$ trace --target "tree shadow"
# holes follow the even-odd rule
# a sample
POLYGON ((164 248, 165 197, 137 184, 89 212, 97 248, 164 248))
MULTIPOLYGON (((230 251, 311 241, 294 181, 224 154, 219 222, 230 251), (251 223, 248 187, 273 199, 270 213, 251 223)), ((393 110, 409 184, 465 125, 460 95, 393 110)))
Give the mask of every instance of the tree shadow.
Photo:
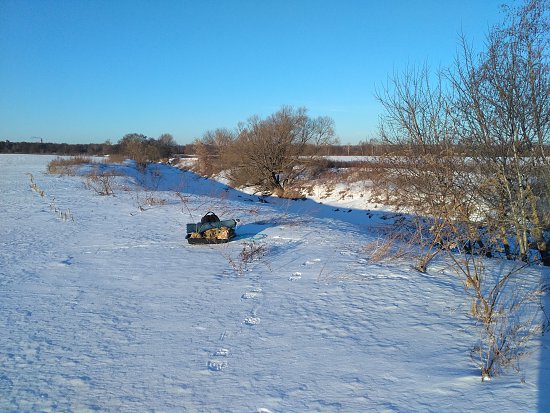
MULTIPOLYGON (((122 165, 115 165, 109 166, 131 180, 145 191, 166 191, 179 193, 182 197, 204 197, 210 201, 205 201, 202 210, 200 201, 197 210, 190 211, 190 223, 198 220, 209 210, 216 209, 223 210, 224 201, 242 202, 242 211, 251 210, 255 208, 270 207, 278 211, 281 216, 287 216, 305 221, 312 218, 319 218, 336 225, 346 225, 346 230, 353 234, 366 234, 374 227, 384 226, 406 215, 387 211, 374 211, 359 209, 337 207, 323 204, 310 199, 289 199, 267 196, 254 195, 235 189, 224 183, 200 176, 191 171, 180 169, 169 165, 152 163, 141 169, 132 161, 128 161, 122 165)), ((241 238, 257 238, 264 229, 280 225, 283 221, 279 218, 271 221, 246 222, 239 226, 241 238)), ((219 218, 241 218, 237 216, 223 217, 219 218)), ((214 210, 217 215, 219 210, 214 210)))
POLYGON ((262 234, 263 231, 268 228, 277 226, 277 223, 274 221, 258 221, 254 222, 248 223, 241 225, 237 225, 238 231, 236 240, 244 239, 252 241, 259 241, 267 237, 265 234, 262 234))

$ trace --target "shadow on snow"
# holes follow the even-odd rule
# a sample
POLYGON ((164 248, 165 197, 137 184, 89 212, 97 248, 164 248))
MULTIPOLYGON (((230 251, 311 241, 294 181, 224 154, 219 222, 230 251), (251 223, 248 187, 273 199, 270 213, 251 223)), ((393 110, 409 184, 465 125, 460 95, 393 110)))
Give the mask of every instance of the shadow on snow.
MULTIPOLYGON (((191 217, 189 222, 197 222, 207 212, 212 210, 222 218, 240 218, 225 216, 224 211, 224 202, 229 201, 240 203, 240 208, 245 214, 247 210, 253 215, 253 210, 265 206, 275 209, 282 215, 291 215, 303 221, 313 218, 319 218, 338 226, 344 226, 350 234, 363 235, 373 228, 392 222, 397 218, 404 215, 387 211, 375 211, 337 207, 323 204, 310 199, 285 199, 276 197, 252 195, 233 188, 223 183, 207 178, 201 177, 193 172, 179 169, 170 165, 158 164, 148 164, 144 170, 138 169, 134 161, 128 161, 122 165, 106 165, 102 168, 110 168, 118 174, 125 176, 131 180, 145 191, 165 191, 179 193, 183 201, 189 197, 203 197, 204 208, 196 211, 188 211, 191 217)), ((264 229, 279 225, 280 219, 244 223, 239 226, 238 238, 257 238, 264 229)))

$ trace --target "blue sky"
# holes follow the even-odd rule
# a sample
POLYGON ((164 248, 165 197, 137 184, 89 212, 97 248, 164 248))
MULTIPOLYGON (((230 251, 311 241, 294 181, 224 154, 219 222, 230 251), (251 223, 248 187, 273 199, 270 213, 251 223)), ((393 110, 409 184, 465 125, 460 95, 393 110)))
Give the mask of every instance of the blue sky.
POLYGON ((476 47, 482 47, 488 28, 502 19, 501 0, 203 0, 190 1, 58 0, 0 0, 0 140, 20 141, 38 137, 51 142, 83 143, 117 141, 125 134, 135 132, 156 138, 163 133, 171 133, 179 144, 189 143, 206 131, 220 127, 233 128, 253 115, 266 116, 278 110, 282 105, 305 106, 311 116, 328 116, 334 119, 337 135, 342 143, 356 143, 375 134, 382 109, 374 95, 394 72, 427 63, 432 68, 450 65, 455 57, 459 35, 462 31, 476 47))

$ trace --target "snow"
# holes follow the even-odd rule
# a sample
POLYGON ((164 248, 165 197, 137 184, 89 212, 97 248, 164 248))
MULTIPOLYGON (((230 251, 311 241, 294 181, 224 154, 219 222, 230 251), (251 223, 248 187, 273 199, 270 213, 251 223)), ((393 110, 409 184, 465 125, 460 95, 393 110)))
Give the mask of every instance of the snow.
MULTIPOLYGON (((358 192, 345 198, 340 208, 336 197, 328 204, 313 200, 295 201, 268 198, 266 204, 257 197, 168 166, 158 165, 144 178, 130 164, 119 168, 114 196, 100 196, 86 187, 79 176, 53 176, 45 173, 50 156, 0 155, 0 321, 0 412, 360 412, 463 411, 550 412, 550 342, 546 336, 534 340, 519 373, 512 372, 483 383, 468 353, 477 340, 463 286, 444 261, 436 262, 427 274, 419 274, 407 262, 370 262, 364 248, 378 237, 377 228, 392 223, 394 213, 373 209, 358 192), (238 217, 237 240, 223 245, 195 246, 185 243, 185 223, 196 222, 209 210, 225 219, 238 217), (245 247, 262 247, 255 258, 243 263, 239 256, 245 247), (29 172, 45 197, 31 190, 29 172), (147 196, 166 201, 153 206, 146 205, 147 196)), ((531 268, 527 276, 540 277, 544 269, 531 268)))

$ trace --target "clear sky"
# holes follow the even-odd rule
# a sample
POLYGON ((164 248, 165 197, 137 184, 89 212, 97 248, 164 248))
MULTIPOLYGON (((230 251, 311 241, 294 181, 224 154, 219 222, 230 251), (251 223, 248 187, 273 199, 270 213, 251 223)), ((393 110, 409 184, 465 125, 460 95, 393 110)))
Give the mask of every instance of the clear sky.
POLYGON ((253 115, 266 116, 278 110, 282 105, 305 106, 311 116, 328 116, 334 119, 337 135, 342 143, 354 143, 375 135, 381 110, 374 95, 394 72, 426 63, 433 68, 450 65, 455 57, 459 35, 462 31, 476 47, 482 47, 488 28, 503 18, 500 6, 503 0, 132 0, 0 0, 0 140, 17 141, 40 137, 49 142, 86 143, 119 140, 124 134, 135 132, 156 138, 163 133, 171 133, 179 144, 189 143, 206 131, 220 127, 233 128, 253 115))

